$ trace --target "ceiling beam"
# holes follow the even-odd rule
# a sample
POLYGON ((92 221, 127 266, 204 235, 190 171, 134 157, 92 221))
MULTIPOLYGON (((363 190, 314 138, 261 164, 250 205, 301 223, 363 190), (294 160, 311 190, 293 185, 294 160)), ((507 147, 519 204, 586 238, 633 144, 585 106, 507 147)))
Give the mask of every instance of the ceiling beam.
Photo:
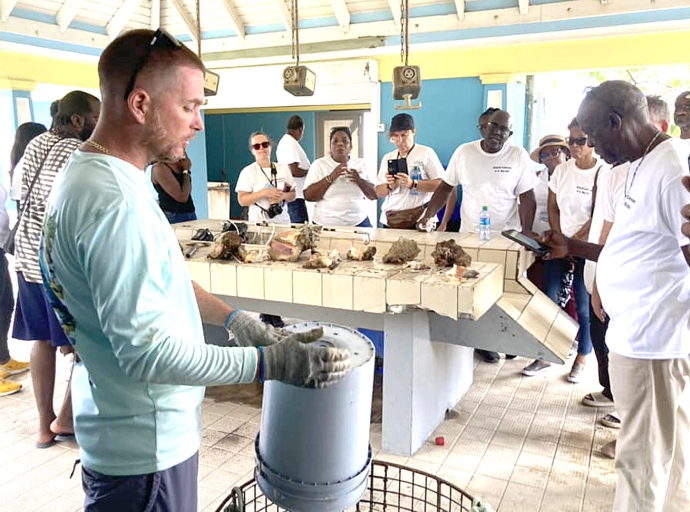
POLYGON ((346 4, 345 0, 331 0, 332 8, 333 6, 334 13, 343 32, 346 33, 350 30, 351 17, 350 12, 346 4))
POLYGON ((156 30, 160 27, 161 13, 161 0, 151 0, 150 19, 150 29, 156 30))
POLYGON ((4 22, 8 19, 18 0, 0 0, 0 20, 4 22))
POLYGON ((197 25, 194 19, 187 10, 184 4, 183 0, 170 0, 170 2, 180 16, 186 27, 189 34, 194 41, 197 41, 197 25))
POLYGON ((389 8, 392 14, 395 25, 400 29, 400 23, 401 13, 400 2, 397 0, 388 0, 389 8))
POLYGON ((455 4, 456 8, 457 16, 459 20, 463 20, 465 16, 465 0, 455 0, 455 4))
POLYGON ((524 15, 528 14, 529 10, 529 0, 518 0, 518 5, 520 14, 524 15))
POLYGON ((245 27, 240 18, 233 4, 232 0, 221 0, 229 16, 231 21, 231 25, 234 31, 240 39, 245 40, 245 27))
POLYGON ((56 22, 59 27, 61 32, 65 32, 73 20, 83 4, 84 0, 66 0, 60 9, 57 13, 55 18, 56 22))
MULTIPOLYGON (((624 2, 609 2, 605 5, 593 0, 574 0, 566 2, 554 2, 543 4, 531 4, 528 15, 521 15, 517 9, 499 9, 484 11, 467 11, 463 20, 459 20, 456 13, 415 18, 415 34, 429 34, 488 27, 506 27, 527 23, 554 22, 577 19, 598 19, 606 20, 613 16, 635 12, 651 12, 661 7, 671 9, 688 7, 687 0, 658 0, 653 4, 646 0, 628 0, 624 2)), ((45 40, 59 41, 94 51, 90 52, 75 50, 74 58, 83 59, 95 58, 95 50, 105 48, 110 41, 108 35, 70 28, 63 34, 56 24, 22 19, 11 15, 0 27, 2 31, 45 40)), ((347 41, 367 37, 374 33, 382 37, 399 37, 399 29, 389 21, 352 23, 349 32, 344 33, 339 26, 309 28, 300 31, 300 43, 305 45, 327 42, 347 41)), ((461 44, 467 46, 484 46, 507 41, 516 42, 551 40, 561 40, 577 37, 600 37, 608 35, 629 35, 630 25, 595 27, 574 30, 564 30, 545 33, 536 33, 531 36, 510 35, 487 38, 468 39, 461 44)), ((270 33, 246 35, 244 42, 235 36, 204 41, 204 56, 219 52, 278 47, 286 45, 286 34, 283 30, 270 33)), ((687 30, 687 20, 680 19, 672 22, 644 23, 635 26, 641 33, 669 30, 687 30)), ((380 54, 395 51, 395 47, 377 50, 380 54)), ((438 43, 438 47, 457 45, 448 41, 438 43)), ((186 43, 189 47, 196 51, 196 43, 186 43)), ((19 48, 25 45, 15 45, 19 48)))
POLYGON ((284 26, 288 32, 291 32, 292 30, 291 11, 286 6, 285 0, 274 0, 274 3, 278 11, 279 16, 284 26))
POLYGON ((106 33, 111 39, 115 39, 123 29, 136 9, 141 3, 142 0, 125 0, 106 26, 106 33))

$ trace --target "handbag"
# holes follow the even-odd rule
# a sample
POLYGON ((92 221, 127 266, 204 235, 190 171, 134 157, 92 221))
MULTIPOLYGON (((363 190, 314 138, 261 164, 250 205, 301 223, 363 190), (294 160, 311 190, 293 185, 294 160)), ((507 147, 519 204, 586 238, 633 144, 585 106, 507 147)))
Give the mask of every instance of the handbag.
POLYGON ((423 214, 426 208, 426 205, 423 205, 413 208, 395 211, 387 211, 386 214, 387 221, 386 223, 389 228, 396 229, 414 229, 418 220, 423 214))
POLYGON ((47 157, 53 148, 61 139, 53 143, 45 154, 37 171, 28 188, 25 200, 22 204, 17 216, 17 221, 9 233, 7 238, 2 247, 3 250, 6 254, 15 255, 15 237, 22 217, 28 207, 30 194, 40 174, 47 157))

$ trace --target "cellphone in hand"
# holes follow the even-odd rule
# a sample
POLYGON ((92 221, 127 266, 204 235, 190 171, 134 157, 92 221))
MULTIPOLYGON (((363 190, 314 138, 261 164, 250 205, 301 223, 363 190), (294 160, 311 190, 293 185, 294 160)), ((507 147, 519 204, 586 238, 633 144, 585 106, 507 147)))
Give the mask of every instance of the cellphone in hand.
POLYGON ((388 173, 394 176, 399 173, 404 174, 408 174, 407 160, 404 157, 399 159, 392 159, 388 160, 388 173))
POLYGON ((550 247, 542 245, 537 241, 515 230, 506 230, 501 232, 503 236, 513 241, 534 252, 539 256, 544 256, 550 252, 550 247))

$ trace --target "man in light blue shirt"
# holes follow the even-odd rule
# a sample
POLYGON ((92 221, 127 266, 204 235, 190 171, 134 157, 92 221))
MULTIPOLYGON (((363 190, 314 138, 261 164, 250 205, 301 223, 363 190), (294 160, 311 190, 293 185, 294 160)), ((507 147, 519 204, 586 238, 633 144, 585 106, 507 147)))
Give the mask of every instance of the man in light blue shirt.
POLYGON ((325 387, 344 377, 351 365, 347 351, 307 345, 322 334, 318 331, 288 336, 230 307, 191 282, 174 232, 146 188, 144 169, 149 161, 179 159, 196 132, 204 128, 198 109, 204 100, 204 68, 199 58, 164 31, 136 30, 117 38, 104 50, 98 66, 103 100, 100 120, 93 134, 73 156, 54 185, 44 225, 41 252, 41 268, 51 303, 80 359, 74 369, 72 392, 76 434, 81 450, 86 511, 159 511, 196 511, 196 483, 201 432, 200 408, 205 386, 275 379, 298 386, 325 387), (201 322, 226 326, 240 347, 221 347, 204 344, 201 322))

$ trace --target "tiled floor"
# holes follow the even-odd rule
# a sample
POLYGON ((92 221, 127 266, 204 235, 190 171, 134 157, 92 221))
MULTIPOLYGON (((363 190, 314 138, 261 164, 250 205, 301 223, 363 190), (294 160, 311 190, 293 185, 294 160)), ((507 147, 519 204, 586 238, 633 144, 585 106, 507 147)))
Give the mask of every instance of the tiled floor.
MULTIPOLYGON (((585 393, 596 389, 596 363, 592 355, 588 365, 586 382, 577 386, 564 380, 565 367, 554 367, 548 376, 525 378, 518 373, 527 360, 520 358, 495 365, 476 363, 475 384, 430 439, 443 435, 446 444, 441 447, 429 442, 410 459, 381 452, 380 385, 375 394, 371 442, 376 459, 395 462, 436 474, 473 494, 480 495, 498 511, 592 512, 610 510, 615 483, 613 461, 603 458, 599 452, 601 446, 614 438, 615 432, 597 424, 602 412, 581 405, 580 400, 585 393)), ((18 378, 26 386, 20 393, 0 399, 0 511, 5 512, 28 512, 32 511, 69 512, 81 510, 82 494, 78 469, 73 478, 69 476, 78 453, 75 443, 60 443, 46 450, 34 449, 36 415, 30 377, 26 374, 18 378)), ((261 399, 259 386, 208 388, 202 410, 204 431, 200 457, 199 486, 199 511, 214 511, 235 485, 251 479, 254 465, 253 440, 259 428, 261 399)), ((62 394, 69 367, 67 361, 60 357, 57 392, 62 394)), ((28 359, 28 344, 12 340, 11 349, 15 358, 28 359)))

